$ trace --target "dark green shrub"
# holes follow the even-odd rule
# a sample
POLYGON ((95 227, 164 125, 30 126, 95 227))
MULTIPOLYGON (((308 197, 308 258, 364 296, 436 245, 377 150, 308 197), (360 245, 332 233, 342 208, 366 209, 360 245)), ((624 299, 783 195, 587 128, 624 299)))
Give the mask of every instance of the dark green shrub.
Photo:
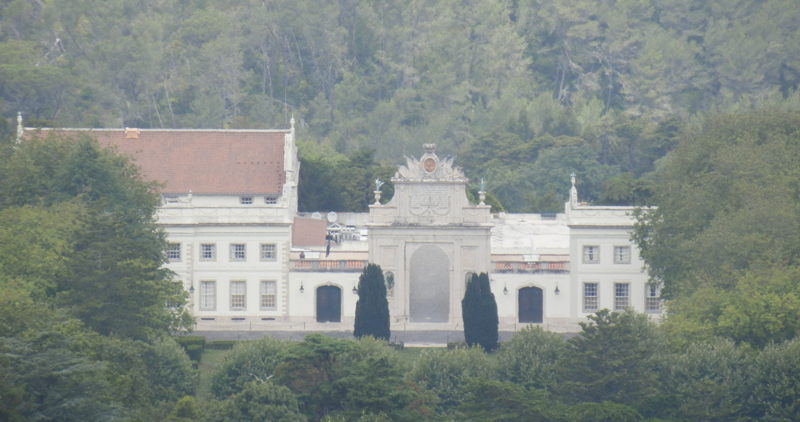
POLYGON ((354 336, 358 338, 369 336, 388 341, 390 337, 390 315, 388 306, 386 286, 383 274, 380 266, 370 263, 364 270, 359 279, 358 288, 359 299, 356 305, 354 336))
POLYGON ((206 344, 206 348, 214 350, 231 350, 238 341, 236 340, 216 340, 218 341, 213 341, 206 344))
POLYGON ((462 341, 453 341, 447 343, 447 348, 448 350, 461 349, 465 349, 469 348, 469 347, 466 342, 462 341))
POLYGON ((204 350, 206 345, 206 338, 203 336, 174 336, 174 340, 185 349, 191 345, 199 345, 201 348, 201 350, 204 350))
POLYGON ((491 289, 488 274, 482 273, 479 275, 473 274, 471 279, 467 283, 465 295, 462 301, 462 311, 465 339, 467 344, 471 347, 477 344, 484 348, 485 352, 490 352, 497 348, 499 321, 496 301, 491 289))
POLYGON ((186 347, 186 352, 191 360, 199 363, 201 360, 201 358, 203 350, 201 346, 199 345, 193 344, 186 347))

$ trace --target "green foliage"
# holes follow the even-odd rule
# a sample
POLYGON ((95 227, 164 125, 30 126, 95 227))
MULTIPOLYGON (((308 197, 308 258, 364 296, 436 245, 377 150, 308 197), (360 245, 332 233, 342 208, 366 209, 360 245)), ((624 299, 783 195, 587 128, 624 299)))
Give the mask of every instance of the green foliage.
POLYGON ((174 407, 165 421, 170 422, 186 422, 198 420, 200 419, 202 411, 192 396, 185 396, 175 403, 174 407))
POLYGON ((529 389, 543 389, 551 387, 556 379, 555 366, 558 361, 563 358, 567 345, 563 335, 546 331, 540 326, 528 325, 520 330, 508 341, 502 343, 496 355, 499 378, 529 389))
POLYGON ((666 321, 665 326, 675 347, 680 348, 697 341, 705 341, 715 336, 719 336, 760 349, 772 342, 781 342, 793 339, 800 330, 800 274, 800 267, 769 266, 751 269, 740 275, 735 274, 730 277, 730 286, 723 287, 708 283, 696 290, 691 297, 669 303, 669 309, 672 313, 666 321))
POLYGON ((557 362, 556 369, 559 380, 556 386, 557 395, 572 403, 585 402, 601 403, 607 401, 626 405, 643 412, 651 406, 652 402, 657 396, 657 378, 654 369, 654 357, 657 351, 664 347, 662 337, 647 315, 627 311, 621 314, 603 309, 588 317, 592 322, 581 324, 582 330, 579 336, 570 339, 564 357, 557 362))
POLYGON ((627 406, 607 401, 600 403, 583 403, 573 406, 570 410, 574 421, 578 422, 631 422, 640 421, 644 418, 637 411, 627 406))
POLYGON ((617 176, 605 180, 602 185, 603 192, 598 202, 604 205, 624 205, 643 206, 650 205, 650 199, 656 186, 653 181, 644 179, 634 179, 633 173, 622 173, 617 176))
POLYGON ((212 406, 207 417, 208 421, 223 422, 268 422, 273 421, 304 422, 308 419, 299 411, 297 399, 288 388, 269 382, 248 382, 241 391, 227 399, 212 406))
POLYGON ((497 348, 499 320, 496 301, 491 290, 488 273, 481 273, 480 275, 473 274, 471 279, 467 283, 465 295, 462 301, 462 313, 464 324, 464 333, 466 342, 469 346, 480 345, 485 351, 490 352, 497 348))
POLYGON ((513 383, 479 378, 474 378, 467 382, 465 399, 461 403, 458 409, 459 413, 457 420, 464 421, 515 422, 559 421, 567 419, 567 408, 562 404, 550 400, 548 393, 543 390, 527 390, 513 383))
POLYGON ((300 174, 298 206, 300 211, 346 211, 365 212, 374 201, 375 179, 381 179, 385 184, 381 187, 382 195, 381 200, 384 204, 390 200, 394 192, 390 179, 396 169, 392 166, 382 166, 374 160, 374 150, 366 149, 356 150, 347 157, 330 150, 326 151, 311 142, 298 142, 298 155, 302 168, 300 174))
POLYGON ((694 343, 677 353, 666 354, 660 364, 659 375, 662 394, 662 401, 658 414, 669 416, 670 420, 687 422, 700 420, 715 421, 740 420, 744 396, 747 394, 747 384, 750 361, 746 348, 737 348, 732 341, 721 339, 713 339, 707 343, 694 343))
POLYGON ((436 394, 439 400, 438 409, 442 413, 452 415, 455 409, 467 399, 466 385, 471 378, 479 378, 492 379, 497 377, 492 364, 483 349, 476 347, 466 348, 442 349, 425 349, 417 359, 408 375, 408 379, 417 385, 436 394))
POLYGON ((364 412, 376 414, 384 413, 395 421, 411 421, 423 419, 431 412, 425 402, 431 400, 404 381, 404 370, 397 354, 382 341, 366 336, 359 341, 335 340, 319 334, 309 334, 303 342, 295 343, 281 355, 281 363, 275 371, 275 382, 287 387, 298 396, 301 411, 311 420, 320 420, 328 415, 342 414, 353 420, 364 412))
POLYGON ((640 212, 634 235, 652 278, 665 284, 663 294, 666 298, 689 296, 696 290, 707 285, 730 289, 734 286, 733 272, 758 266, 778 264, 797 265, 800 261, 800 219, 800 199, 796 193, 800 178, 800 130, 800 112, 766 111, 719 115, 708 117, 699 131, 683 135, 679 145, 665 159, 657 172, 658 182, 654 199, 659 208, 640 212))
POLYGON ((25 421, 35 419, 73 421, 96 421, 105 420, 109 417, 120 417, 125 413, 119 403, 111 400, 106 391, 108 385, 103 376, 104 365, 74 350, 79 338, 54 331, 38 331, 25 337, 5 338, 0 341, 0 414, 6 421, 25 421))
POLYGON ((364 269, 359 279, 358 288, 358 294, 359 298, 356 305, 354 336, 358 338, 369 336, 387 341, 390 337, 390 319, 386 286, 381 268, 375 264, 369 264, 364 269))
POLYGON ((274 375, 277 367, 281 361, 279 356, 291 345, 287 342, 278 340, 268 336, 256 340, 236 343, 232 350, 225 354, 217 369, 211 376, 211 390, 215 397, 221 400, 242 391, 247 383, 259 380, 263 381, 274 375))
POLYGON ((200 346, 200 350, 204 350, 206 344, 206 340, 205 336, 199 336, 184 335, 180 336, 174 336, 173 339, 180 345, 185 348, 189 346, 194 345, 200 346))
POLYGON ((235 340, 216 340, 206 344, 206 348, 217 350, 232 350, 239 341, 235 340))
POLYGON ((749 378, 747 386, 748 395, 745 403, 746 413, 752 420, 769 421, 782 421, 797 420, 800 416, 800 398, 797 387, 800 383, 800 342, 796 339, 782 344, 772 344, 767 347, 756 357, 750 370, 749 378))
POLYGON ((201 360, 203 350, 201 346, 193 344, 185 347, 185 351, 191 360, 199 363, 201 360))
POLYGON ((154 216, 158 200, 153 185, 142 182, 137 168, 126 159, 99 147, 97 141, 87 136, 67 140, 51 134, 42 139, 34 138, 23 143, 0 164, 0 207, 4 218, 19 224, 0 233, 0 249, 13 249, 22 239, 33 243, 22 249, 33 254, 26 257, 14 252, 0 264, 7 275, 26 287, 36 300, 44 300, 69 309, 90 328, 102 334, 115 334, 138 339, 144 339, 188 326, 188 314, 184 308, 186 295, 181 286, 172 282, 168 271, 160 268, 164 261, 165 237, 156 225, 154 216), (42 258, 43 262, 34 262, 32 258, 42 258))

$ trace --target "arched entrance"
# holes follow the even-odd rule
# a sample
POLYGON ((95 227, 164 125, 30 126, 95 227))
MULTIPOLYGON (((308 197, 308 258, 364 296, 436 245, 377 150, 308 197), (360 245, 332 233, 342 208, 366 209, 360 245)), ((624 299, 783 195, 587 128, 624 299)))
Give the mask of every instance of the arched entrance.
POLYGON ((334 286, 322 286, 317 288, 316 297, 316 308, 317 322, 341 322, 341 288, 334 286))
POLYGON ((450 281, 449 259, 446 253, 438 247, 433 245, 425 245, 416 250, 410 258, 410 298, 409 309, 411 322, 424 323, 445 323, 449 321, 450 281))
POLYGON ((518 290, 518 314, 520 323, 543 323, 543 290, 537 287, 525 287, 518 290))

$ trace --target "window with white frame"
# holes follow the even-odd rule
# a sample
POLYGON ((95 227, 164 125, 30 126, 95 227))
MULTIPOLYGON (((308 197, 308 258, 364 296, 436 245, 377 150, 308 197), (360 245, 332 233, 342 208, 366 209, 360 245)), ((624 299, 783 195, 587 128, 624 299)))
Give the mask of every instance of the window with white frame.
POLYGON ((181 243, 168 243, 166 251, 166 256, 169 261, 181 261, 181 243))
POLYGON ((215 310, 216 306, 216 281, 200 281, 200 299, 199 304, 200 310, 215 310))
POLYGON ((631 250, 630 246, 614 246, 614 264, 629 264, 631 257, 631 250))
POLYGON ((164 203, 169 204, 179 203, 180 201, 179 197, 177 196, 164 196, 164 203))
POLYGON ((249 197, 240 197, 240 204, 247 205, 252 205, 253 203, 253 197, 249 197))
POLYGON ((583 263, 592 264, 596 264, 600 262, 600 256, 599 254, 600 250, 599 246, 583 246, 583 263))
POLYGON ((265 199, 265 204, 269 205, 273 205, 277 204, 278 197, 274 196, 266 196, 265 199))
POLYGON ((584 293, 583 304, 584 312, 593 312, 598 310, 598 283, 584 283, 584 293))
POLYGON ((207 261, 216 261, 216 244, 200 244, 200 260, 207 261))
POLYGON ((276 244, 260 244, 260 261, 275 261, 277 257, 276 250, 276 244))
POLYGON ((624 311, 629 305, 629 284, 625 283, 614 283, 615 291, 615 296, 614 309, 618 311, 624 311))
POLYGON ((276 281, 261 281, 261 310, 272 310, 276 309, 276 281))
POLYGON ((246 310, 246 281, 230 281, 230 310, 246 310))
POLYGON ((662 302, 660 298, 660 293, 658 285, 654 284, 647 284, 645 290, 646 294, 645 301, 645 311, 651 313, 658 313, 662 312, 662 302))
POLYGON ((233 261, 242 261, 246 260, 246 244, 230 244, 230 259, 233 261))

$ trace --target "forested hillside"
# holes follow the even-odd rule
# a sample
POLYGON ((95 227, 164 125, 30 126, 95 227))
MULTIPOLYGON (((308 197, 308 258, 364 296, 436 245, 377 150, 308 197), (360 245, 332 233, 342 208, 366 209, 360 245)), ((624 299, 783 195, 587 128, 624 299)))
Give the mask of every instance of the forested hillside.
POLYGON ((0 109, 7 118, 22 110, 29 124, 92 127, 217 128, 285 128, 292 113, 299 122, 300 138, 347 155, 355 150, 374 149, 376 160, 393 164, 405 154, 419 154, 421 142, 436 141, 442 154, 455 154, 473 182, 482 177, 509 211, 548 211, 561 205, 571 171, 577 171, 583 200, 600 201, 603 181, 623 173, 622 180, 637 179, 653 170, 653 162, 671 148, 671 137, 678 126, 702 119, 703 114, 779 103, 794 92, 800 79, 800 11, 794 0, 589 0, 341 1, 313 0, 223 1, 5 0, 0 7, 0 109))

